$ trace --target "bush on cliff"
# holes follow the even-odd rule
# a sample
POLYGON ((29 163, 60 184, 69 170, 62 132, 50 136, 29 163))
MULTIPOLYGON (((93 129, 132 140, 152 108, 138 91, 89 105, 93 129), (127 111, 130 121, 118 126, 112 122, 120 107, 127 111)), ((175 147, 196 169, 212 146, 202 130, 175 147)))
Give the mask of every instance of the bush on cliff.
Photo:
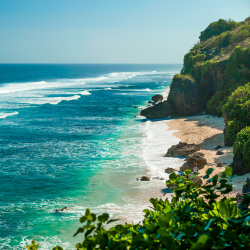
POLYGON ((213 22, 203 31, 199 37, 200 41, 205 41, 210 38, 214 36, 217 36, 226 31, 230 31, 237 27, 239 24, 236 22, 230 19, 228 21, 223 19, 219 19, 217 22, 213 22))
MULTIPOLYGON (((145 214, 142 224, 133 224, 117 225, 108 229, 104 226, 109 219, 109 215, 105 213, 99 216, 91 212, 87 209, 85 215, 79 219, 83 226, 79 228, 75 235, 84 233, 84 240, 76 245, 76 249, 81 250, 103 249, 122 250, 134 249, 149 250, 153 249, 180 250, 193 250, 226 249, 235 250, 241 249, 245 250, 250 249, 250 211, 248 207, 250 200, 250 196, 246 195, 238 208, 235 202, 237 198, 228 198, 224 195, 227 194, 233 189, 230 183, 232 179, 232 167, 227 167, 220 177, 216 175, 210 178, 213 169, 208 169, 206 175, 202 178, 207 180, 206 184, 195 187, 192 179, 196 176, 189 178, 188 175, 191 171, 186 169, 185 174, 188 177, 178 176, 173 172, 170 176, 168 184, 175 185, 173 200, 151 199, 152 208, 143 210, 145 214)), ((35 250, 38 246, 34 243, 26 248, 35 250)), ((63 250, 58 245, 54 250, 63 250)))

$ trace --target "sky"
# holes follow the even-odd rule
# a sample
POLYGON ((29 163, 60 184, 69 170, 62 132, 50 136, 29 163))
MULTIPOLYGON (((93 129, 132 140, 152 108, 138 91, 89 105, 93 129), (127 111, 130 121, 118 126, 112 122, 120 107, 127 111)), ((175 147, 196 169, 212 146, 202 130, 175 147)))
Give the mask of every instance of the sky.
POLYGON ((197 41, 201 31, 205 29, 210 23, 219 19, 232 19, 236 21, 242 21, 250 16, 250 0, 125 0, 7 0, 0 0, 0 63, 150 63, 183 63, 183 57, 197 41))

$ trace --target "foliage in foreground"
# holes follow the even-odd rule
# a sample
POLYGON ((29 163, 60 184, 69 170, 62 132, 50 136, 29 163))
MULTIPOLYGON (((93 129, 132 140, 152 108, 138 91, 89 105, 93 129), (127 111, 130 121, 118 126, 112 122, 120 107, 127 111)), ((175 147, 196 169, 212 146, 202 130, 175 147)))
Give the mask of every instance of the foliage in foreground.
MULTIPOLYGON (((178 176, 173 172, 170 176, 169 183, 175 184, 174 194, 171 201, 154 199, 150 200, 152 205, 151 209, 144 210, 145 215, 142 224, 134 224, 117 225, 108 229, 104 226, 109 218, 108 214, 97 215, 92 213, 87 209, 85 215, 79 219, 83 226, 79 228, 75 235, 82 233, 84 234, 84 238, 83 242, 76 245, 76 249, 80 250, 101 249, 115 249, 119 250, 136 249, 182 250, 237 249, 250 249, 250 211, 247 206, 250 202, 250 195, 245 196, 241 204, 237 208, 236 198, 227 198, 223 196, 233 190, 230 182, 232 179, 232 167, 227 167, 220 177, 216 175, 210 178, 213 169, 208 169, 206 175, 202 178, 208 181, 202 186, 195 187, 191 177, 178 176)), ((32 250, 38 249, 33 241, 33 245, 25 247, 32 250)), ((188 176, 191 170, 186 170, 184 175, 188 176)), ((62 250, 62 247, 56 247, 52 250, 62 250)))

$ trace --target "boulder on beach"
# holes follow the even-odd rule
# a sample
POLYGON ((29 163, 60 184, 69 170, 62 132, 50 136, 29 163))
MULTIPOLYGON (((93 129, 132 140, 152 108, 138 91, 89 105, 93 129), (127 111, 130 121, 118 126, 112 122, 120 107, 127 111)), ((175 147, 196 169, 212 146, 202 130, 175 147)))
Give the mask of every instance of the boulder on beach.
POLYGON ((172 168, 168 167, 169 168, 165 169, 165 173, 168 173, 169 174, 173 172, 178 171, 172 168))
POLYGON ((192 154, 187 156, 186 158, 186 162, 181 166, 180 171, 180 172, 184 172, 187 169, 189 169, 193 171, 193 168, 196 167, 198 168, 198 170, 202 169, 207 163, 207 161, 205 157, 204 159, 205 154, 201 152, 196 152, 192 154))
POLYGON ((179 144, 175 145, 174 145, 170 148, 168 150, 165 156, 168 157, 179 157, 186 156, 193 153, 198 151, 200 150, 200 146, 197 144, 188 144, 183 142, 179 142, 179 144))
POLYGON ((203 185, 203 181, 201 177, 199 176, 197 176, 192 179, 194 183, 195 188, 196 187, 200 184, 201 185, 203 185))
POLYGON ((223 155, 225 153, 223 151, 219 150, 218 150, 216 154, 217 155, 223 155))
POLYGON ((224 167, 224 164, 223 163, 219 163, 215 166, 218 167, 224 167))
POLYGON ((163 99, 163 96, 161 95, 156 95, 151 98, 152 100, 152 101, 156 102, 160 102, 161 101, 162 103, 163 99))

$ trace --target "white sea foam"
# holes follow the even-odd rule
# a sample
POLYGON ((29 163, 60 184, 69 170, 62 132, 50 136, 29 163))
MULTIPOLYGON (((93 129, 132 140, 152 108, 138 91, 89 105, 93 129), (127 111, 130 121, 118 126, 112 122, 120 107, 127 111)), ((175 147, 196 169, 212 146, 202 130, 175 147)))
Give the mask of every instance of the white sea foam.
POLYGON ((9 116, 17 115, 18 114, 17 110, 16 112, 10 113, 0 113, 0 119, 3 119, 9 116))
POLYGON ((146 121, 146 137, 144 140, 144 144, 145 146, 143 152, 144 157, 147 163, 147 167, 151 176, 156 176, 166 178, 168 178, 168 173, 167 175, 164 171, 168 165, 175 169, 178 170, 181 165, 183 164, 183 160, 178 158, 164 157, 168 149, 173 145, 177 144, 180 140, 172 135, 175 131, 171 130, 171 131, 167 130, 167 120, 159 120, 157 121, 146 121))
POLYGON ((82 95, 91 95, 91 93, 85 90, 79 93, 82 95))
POLYGON ((62 101, 67 101, 76 100, 82 97, 79 95, 73 95, 75 96, 65 97, 54 97, 38 98, 31 98, 25 101, 23 101, 23 103, 36 104, 40 105, 43 104, 49 104, 56 105, 62 101))

